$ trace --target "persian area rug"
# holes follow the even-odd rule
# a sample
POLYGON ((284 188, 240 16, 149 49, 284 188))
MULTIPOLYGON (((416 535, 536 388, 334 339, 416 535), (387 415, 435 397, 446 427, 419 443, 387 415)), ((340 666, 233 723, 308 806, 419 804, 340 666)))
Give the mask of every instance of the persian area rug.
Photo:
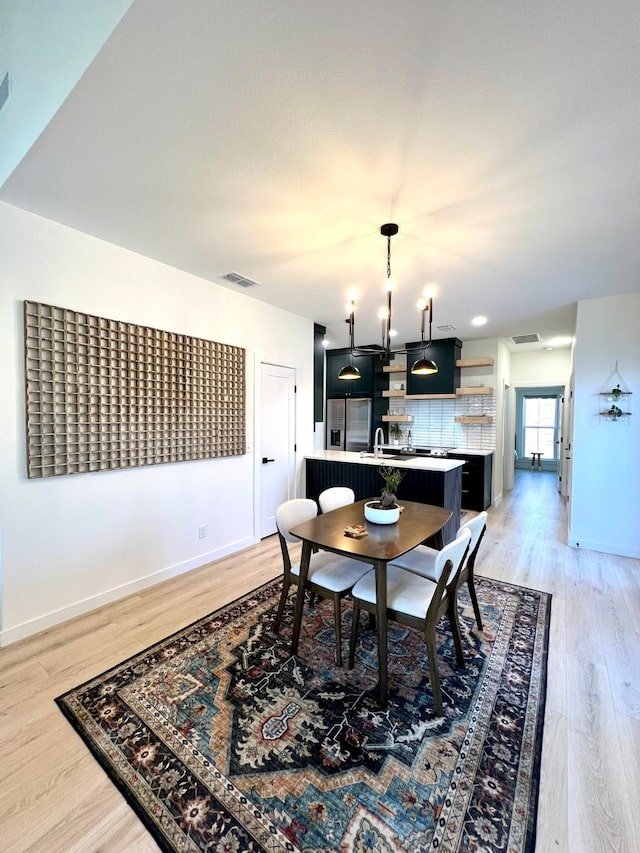
MULTIPOLYGON (((332 602, 324 601, 305 609, 298 656, 289 653, 294 592, 279 636, 271 632, 281 586, 278 580, 267 584, 55 700, 164 851, 270 851, 409 853, 420 851, 534 851, 545 693, 550 595, 478 577, 476 586, 485 629, 477 631, 465 586, 460 605, 466 669, 458 670, 447 620, 439 625, 438 664, 442 682, 444 717, 434 717, 425 648, 418 631, 389 624, 389 704, 381 709, 377 700, 377 651, 375 634, 362 620, 353 671, 335 667, 332 602)), ((343 603, 345 632, 350 628, 351 606, 343 603)))

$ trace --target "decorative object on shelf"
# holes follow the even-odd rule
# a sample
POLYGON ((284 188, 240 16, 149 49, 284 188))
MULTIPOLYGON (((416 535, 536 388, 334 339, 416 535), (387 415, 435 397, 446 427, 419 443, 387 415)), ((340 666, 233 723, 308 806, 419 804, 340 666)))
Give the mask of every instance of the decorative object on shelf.
POLYGON ((353 354, 378 355, 386 361, 396 354, 421 354, 411 367, 411 374, 430 375, 438 372, 438 365, 426 356, 427 350, 432 346, 432 335, 433 303, 432 297, 418 301, 418 309, 420 313, 421 339, 420 345, 402 349, 391 349, 392 288, 391 269, 391 238, 399 232, 397 223, 386 223, 381 226, 380 233, 387 238, 387 257, 386 308, 381 309, 382 333, 382 348, 356 347, 355 342, 355 303, 351 299, 349 316, 346 321, 349 327, 349 338, 350 360, 339 372, 338 378, 345 380, 356 380, 360 378, 360 372, 353 362, 353 354), (425 323, 427 311, 429 315, 429 342, 425 343, 425 323))
POLYGON ((365 518, 369 521, 380 524, 390 524, 398 521, 400 513, 400 508, 396 501, 396 494, 398 487, 404 476, 404 472, 395 467, 382 465, 378 470, 385 483, 380 498, 375 501, 370 501, 365 504, 364 510, 365 518))
POLYGON ((392 422, 389 426, 389 437, 393 440, 394 444, 398 444, 402 436, 402 430, 400 426, 397 422, 392 422))
POLYGON ((608 409, 600 409, 599 415, 606 419, 614 422, 631 415, 630 406, 630 398, 632 393, 626 385, 618 369, 618 362, 616 361, 615 368, 605 384, 605 389, 600 392, 599 396, 605 398, 607 403, 611 404, 608 409))
POLYGON ((622 417, 623 413, 621 409, 617 406, 612 404, 611 408, 605 414, 612 420, 616 420, 621 417, 622 417))

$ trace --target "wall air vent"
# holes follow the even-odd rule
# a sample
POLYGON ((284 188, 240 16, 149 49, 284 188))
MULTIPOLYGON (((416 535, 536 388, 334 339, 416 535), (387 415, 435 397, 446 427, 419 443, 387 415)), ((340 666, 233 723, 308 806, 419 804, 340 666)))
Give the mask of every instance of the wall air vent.
POLYGON ((220 278, 231 283, 237 284, 239 287, 248 288, 256 286, 260 286, 259 282, 251 279, 236 272, 230 272, 220 276, 220 278))
POLYGON ((7 72, 2 80, 0 84, 0 112, 6 104, 9 98, 10 92, 10 83, 9 72, 7 72))
POLYGON ((519 344, 536 343, 540 342, 541 339, 539 333, 534 333, 530 334, 526 334, 522 335, 511 336, 511 340, 514 344, 519 345, 519 344))
POLYGON ((455 329, 454 325, 448 324, 444 324, 446 325, 440 325, 437 327, 440 331, 447 332, 454 331, 455 329))

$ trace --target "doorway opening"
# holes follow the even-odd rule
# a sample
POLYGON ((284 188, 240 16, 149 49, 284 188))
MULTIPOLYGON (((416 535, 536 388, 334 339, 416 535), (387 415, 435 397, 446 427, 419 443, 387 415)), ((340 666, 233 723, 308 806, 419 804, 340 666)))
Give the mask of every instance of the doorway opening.
POLYGON ((533 468, 544 471, 557 472, 560 459, 562 416, 561 401, 565 390, 560 386, 516 389, 516 415, 515 430, 516 468, 533 468))

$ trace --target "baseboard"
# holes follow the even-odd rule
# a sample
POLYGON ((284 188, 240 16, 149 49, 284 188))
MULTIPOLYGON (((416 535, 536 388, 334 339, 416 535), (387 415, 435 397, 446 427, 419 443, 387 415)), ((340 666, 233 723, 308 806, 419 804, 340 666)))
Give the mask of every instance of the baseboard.
POLYGON ((618 545, 581 539, 569 538, 568 543, 569 546, 583 550, 588 550, 620 556, 635 558, 640 558, 640 552, 638 549, 621 547, 618 545))
POLYGON ((251 546, 254 542, 251 536, 213 551, 201 554, 189 560, 164 568, 97 594, 80 600, 12 627, 0 631, 0 647, 6 646, 84 614, 144 589, 183 574, 251 546))

